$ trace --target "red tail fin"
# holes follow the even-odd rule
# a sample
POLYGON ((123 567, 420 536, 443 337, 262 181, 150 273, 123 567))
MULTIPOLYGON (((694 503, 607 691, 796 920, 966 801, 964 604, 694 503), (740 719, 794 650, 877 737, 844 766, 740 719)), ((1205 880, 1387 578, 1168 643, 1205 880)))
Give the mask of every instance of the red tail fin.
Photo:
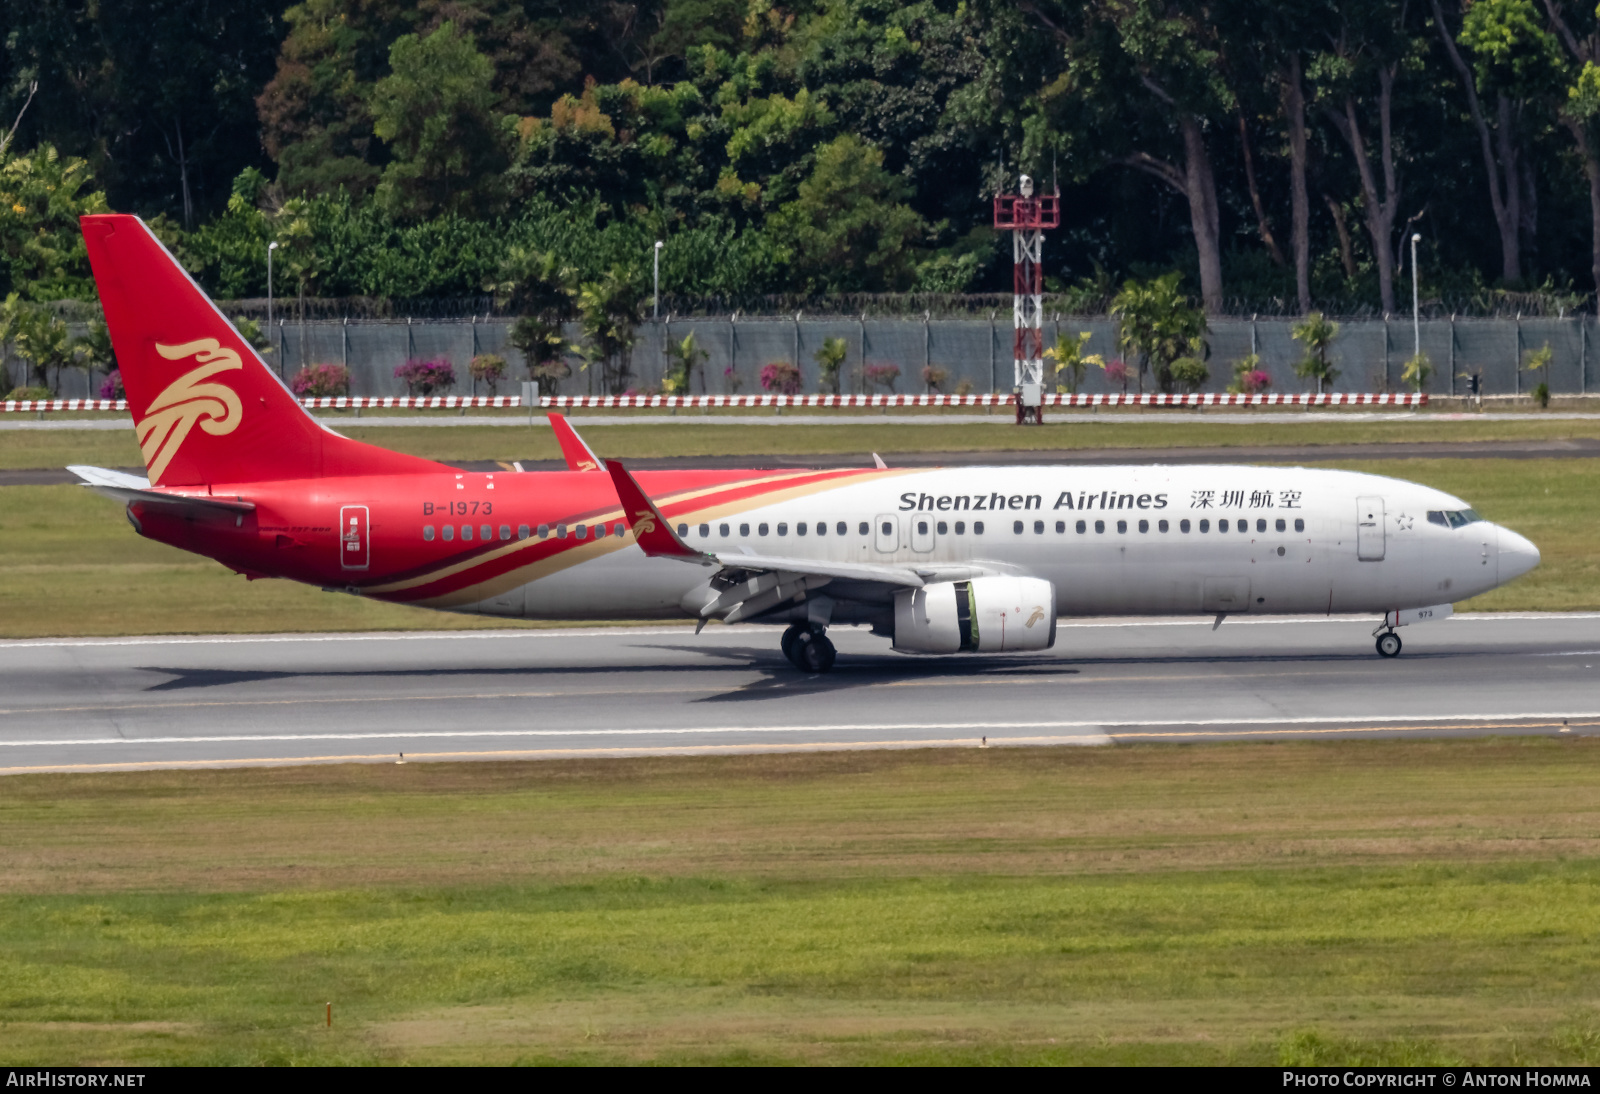
POLYGON ((441 471, 442 465, 340 437, 314 421, 140 219, 126 215, 83 216, 82 231, 151 482, 168 486, 331 476, 441 471))

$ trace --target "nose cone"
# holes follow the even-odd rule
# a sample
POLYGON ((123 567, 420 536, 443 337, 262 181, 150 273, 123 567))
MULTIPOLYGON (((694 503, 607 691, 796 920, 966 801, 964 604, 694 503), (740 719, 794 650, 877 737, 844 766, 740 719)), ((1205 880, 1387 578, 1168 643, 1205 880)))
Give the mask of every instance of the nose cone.
POLYGON ((1501 583, 1508 582, 1530 571, 1539 564, 1541 557, 1538 548, 1526 538, 1505 528, 1497 526, 1498 536, 1498 578, 1501 583))

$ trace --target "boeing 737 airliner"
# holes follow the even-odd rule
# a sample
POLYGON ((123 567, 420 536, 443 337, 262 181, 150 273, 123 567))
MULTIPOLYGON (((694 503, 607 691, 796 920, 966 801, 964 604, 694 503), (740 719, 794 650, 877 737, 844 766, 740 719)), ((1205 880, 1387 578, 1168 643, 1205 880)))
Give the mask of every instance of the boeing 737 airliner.
POLYGON ((340 592, 440 610, 530 619, 687 619, 786 624, 782 649, 804 671, 828 671, 835 657, 828 626, 866 624, 900 650, 925 654, 1041 650, 1053 646, 1058 615, 1373 613, 1379 654, 1400 653, 1399 626, 1446 617, 1454 603, 1494 588, 1534 568, 1540 555, 1528 539, 1482 519, 1461 499, 1412 483, 1352 472, 1241 466, 1166 466, 628 472, 618 461, 602 461, 556 414, 552 417, 570 472, 473 473, 344 438, 313 419, 137 217, 101 214, 83 218, 83 230, 149 478, 88 467, 72 468, 88 486, 124 502, 138 534, 211 558, 249 578, 283 577, 340 592))

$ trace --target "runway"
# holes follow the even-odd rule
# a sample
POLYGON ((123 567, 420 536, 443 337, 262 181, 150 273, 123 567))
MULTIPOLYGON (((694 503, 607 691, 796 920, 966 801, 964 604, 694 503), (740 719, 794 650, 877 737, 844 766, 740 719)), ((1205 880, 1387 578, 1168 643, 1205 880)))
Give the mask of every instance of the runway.
POLYGON ((1373 619, 1231 619, 1212 631, 1210 619, 1062 621, 1055 650, 1037 654, 932 658, 898 655, 864 630, 834 628, 839 667, 829 676, 804 676, 782 660, 776 628, 667 627, 449 633, 44 640, 0 642, 0 772, 309 763, 536 758, 820 749, 1009 746, 1357 737, 1432 737, 1600 732, 1600 614, 1469 615, 1403 630, 1405 653, 1386 662, 1372 652, 1373 619))

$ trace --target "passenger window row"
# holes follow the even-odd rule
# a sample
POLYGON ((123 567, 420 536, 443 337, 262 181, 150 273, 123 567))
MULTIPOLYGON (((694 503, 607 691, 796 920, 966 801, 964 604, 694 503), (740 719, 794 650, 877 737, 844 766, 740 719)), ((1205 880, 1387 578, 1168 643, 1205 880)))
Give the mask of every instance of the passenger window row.
MULTIPOLYGON (((556 538, 601 539, 609 535, 604 522, 592 525, 540 524, 537 529, 539 539, 549 538, 553 531, 556 538)), ((1461 519, 1467 513, 1472 520, 1482 520, 1476 513, 1469 510, 1464 513, 1429 513, 1430 521, 1458 527, 1471 521, 1461 519)), ((477 528, 476 538, 486 541, 496 539, 496 528, 484 523, 477 528)), ((457 531, 454 525, 445 525, 436 534, 446 542, 456 540, 457 531)), ((474 541, 474 526, 465 524, 460 526, 459 537, 464 542, 474 541)), ((1231 523, 1238 533, 1250 532, 1250 520, 1241 517, 1231 523)), ((619 539, 627 534, 627 526, 617 521, 608 532, 619 539)), ((513 537, 510 525, 500 525, 497 532, 499 541, 508 541, 513 537)), ((526 541, 532 533, 528 524, 518 525, 515 538, 526 541)), ((829 535, 829 524, 820 521, 811 526, 818 537, 829 535)), ((701 538, 711 538, 713 525, 702 523, 695 529, 701 538)), ((950 535, 951 525, 942 519, 935 524, 937 535, 950 535)), ((1280 533, 1289 531, 1286 518, 1275 518, 1272 529, 1280 533)), ((1220 534, 1230 532, 1230 519, 1222 518, 1216 521, 1216 529, 1220 534)), ((834 536, 848 535, 848 523, 839 520, 834 526, 834 536)), ((424 525, 423 539, 430 542, 436 539, 435 525, 424 525)), ((967 535, 967 522, 957 520, 953 525, 954 535, 967 535)), ((721 522, 716 531, 723 539, 731 536, 732 525, 721 522)), ((1079 519, 1073 525, 1078 535, 1087 534, 1089 521, 1079 519)), ((1136 530, 1143 535, 1150 532, 1151 520, 1139 519, 1136 530)), ((1105 534, 1108 522, 1098 519, 1092 522, 1095 534, 1105 534)), ((1199 533, 1209 533, 1212 529, 1210 519, 1200 519, 1197 523, 1199 533)), ((1031 531, 1042 536, 1046 530, 1046 521, 1034 520, 1031 531)), ((757 536, 767 536, 772 528, 763 521, 755 526, 757 536)), ((1191 520, 1184 519, 1177 522, 1179 533, 1191 533, 1191 520)), ((984 522, 975 520, 970 528, 973 535, 984 535, 984 522)), ((1154 522, 1159 533, 1169 533, 1170 521, 1163 519, 1154 522)), ((1268 520, 1257 518, 1254 529, 1259 533, 1268 532, 1268 520)), ((807 536, 808 522, 799 522, 793 527, 796 535, 807 536)), ((1297 534, 1306 531, 1304 518, 1294 518, 1293 529, 1297 534)), ((678 524, 677 529, 680 538, 690 538, 690 524, 678 524)), ((1130 521, 1116 520, 1116 533, 1127 534, 1130 521)), ((752 525, 742 522, 738 527, 740 537, 750 537, 752 525)), ((1026 530, 1026 521, 1013 522, 1013 534, 1022 535, 1026 530)), ((868 536, 871 530, 869 522, 858 523, 857 535, 868 536)), ((788 522, 777 522, 777 536, 788 536, 788 522)), ((1055 533, 1066 534, 1068 521, 1056 520, 1055 533)), ((927 521, 920 521, 917 530, 919 535, 927 535, 927 521)), ((893 523, 885 522, 884 535, 893 535, 893 523)))
MULTIPOLYGON (((792 528, 797 537, 813 533, 820 538, 830 534, 830 524, 819 521, 814 523, 798 522, 792 528)), ((693 533, 702 538, 712 538, 713 526, 705 522, 693 527, 693 533)), ((775 530, 772 524, 761 522, 753 526, 756 537, 766 537, 775 530)), ((845 536, 849 534, 849 522, 839 521, 832 525, 832 535, 845 536)), ((733 534, 733 526, 727 522, 715 526, 716 535, 729 539, 733 534)), ((752 533, 752 524, 741 522, 738 526, 738 537, 749 538, 752 533)), ((691 525, 681 522, 677 527, 678 537, 686 539, 691 537, 691 525)), ((787 536, 790 532, 789 522, 777 522, 775 528, 776 536, 787 536)), ((871 534, 870 522, 862 521, 857 524, 857 535, 865 537, 871 534)), ((954 523, 954 534, 963 535, 967 534, 967 524, 963 520, 954 523)), ((941 520, 936 527, 939 535, 949 534, 950 525, 941 520)), ((983 521, 972 524, 972 534, 983 535, 983 521)), ((887 525, 884 534, 892 534, 892 525, 887 525)), ((925 527, 918 531, 925 534, 925 527)))
MULTIPOLYGON (((577 539, 585 539, 592 535, 596 540, 608 536, 607 526, 601 522, 591 526, 580 524, 569 527, 565 524, 556 524, 554 531, 556 538, 565 539, 570 534, 577 539)), ((423 530, 423 540, 432 542, 437 536, 447 543, 455 540, 457 535, 456 526, 445 525, 437 531, 434 525, 424 525, 423 530)), ((492 525, 484 524, 478 527, 476 538, 486 541, 491 541, 496 538, 496 530, 492 525)), ((516 536, 517 540, 527 540, 534 534, 529 525, 523 523, 517 527, 516 536)), ((473 525, 461 525, 459 534, 461 541, 473 541, 475 537, 473 525)), ((509 541, 513 537, 510 525, 500 525, 497 530, 499 541, 509 541)), ((622 522, 616 522, 608 533, 619 538, 626 535, 628 527, 622 522)), ((552 528, 549 524, 540 524, 537 530, 538 537, 543 539, 551 536, 552 528)))
MULTIPOLYGON (((1281 533, 1288 531, 1288 521, 1284 518, 1276 518, 1273 523, 1274 530, 1281 533)), ((1249 519, 1239 519, 1233 523, 1239 533, 1248 533, 1250 529, 1249 519)), ((1089 521, 1076 520, 1074 527, 1075 532, 1080 535, 1087 533, 1089 521)), ((1096 519, 1093 523, 1095 534, 1105 534, 1107 521, 1096 519)), ((1129 529, 1129 520, 1116 520, 1116 531, 1120 534, 1126 534, 1129 529)), ((1142 519, 1137 522, 1138 533, 1149 533, 1151 524, 1150 520, 1142 519)), ((1162 519, 1155 522, 1157 531, 1166 534, 1170 529, 1169 520, 1162 519)), ((1202 518, 1198 523, 1199 533, 1209 533, 1211 529, 1211 520, 1202 518)), ((1217 520, 1217 531, 1223 533, 1230 531, 1230 521, 1225 518, 1217 520)), ((1044 520, 1034 520, 1032 531, 1036 534, 1045 534, 1045 524, 1044 520)), ((1306 530, 1304 518, 1296 518, 1293 522, 1294 531, 1301 534, 1306 530)), ((1257 532, 1264 533, 1268 531, 1268 520, 1258 518, 1255 523, 1257 532)), ((1186 534, 1191 531, 1191 520, 1183 519, 1178 522, 1179 531, 1186 534)), ((1020 535, 1025 533, 1025 521, 1015 521, 1013 527, 1014 534, 1020 535)), ((1067 530, 1067 522, 1059 520, 1055 522, 1055 533, 1064 534, 1067 530)))

